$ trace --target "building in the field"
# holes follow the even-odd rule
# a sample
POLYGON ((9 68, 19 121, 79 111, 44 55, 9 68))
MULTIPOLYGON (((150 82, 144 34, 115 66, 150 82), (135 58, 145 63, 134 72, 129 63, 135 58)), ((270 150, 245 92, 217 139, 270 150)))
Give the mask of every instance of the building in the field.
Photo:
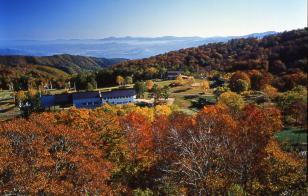
POLYGON ((49 95, 41 96, 40 100, 41 102, 41 106, 43 107, 60 106, 62 107, 71 106, 72 102, 72 95, 68 93, 62 93, 64 94, 49 95))
POLYGON ((97 107, 101 106, 102 102, 101 97, 101 93, 98 91, 93 91, 91 92, 82 92, 72 93, 72 105, 77 108, 82 108, 93 109, 97 107))
POLYGON ((136 93, 134 89, 115 89, 117 90, 113 90, 105 92, 96 91, 86 92, 66 93, 62 94, 52 95, 41 96, 41 106, 43 107, 58 106, 65 107, 69 106, 73 106, 77 108, 84 108, 93 109, 102 105, 102 103, 119 104, 135 103, 136 93))
POLYGON ((184 72, 185 71, 167 71, 167 79, 170 80, 175 80, 176 79, 178 75, 182 74, 183 76, 184 72))
POLYGON ((101 95, 102 103, 106 103, 105 102, 113 104, 121 104, 119 105, 130 103, 134 103, 135 101, 136 95, 136 91, 133 89, 116 89, 118 90, 114 90, 107 92, 101 92, 101 95))

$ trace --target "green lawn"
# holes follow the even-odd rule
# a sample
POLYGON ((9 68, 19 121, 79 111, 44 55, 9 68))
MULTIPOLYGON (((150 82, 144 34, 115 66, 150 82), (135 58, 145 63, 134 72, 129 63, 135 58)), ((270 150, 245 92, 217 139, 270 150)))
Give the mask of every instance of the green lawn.
POLYGON ((12 91, 7 90, 3 90, 1 91, 0 92, 0 99, 3 99, 11 97, 12 91))
POLYGON ((0 103, 0 119, 1 121, 11 119, 13 117, 20 115, 20 111, 18 107, 15 106, 14 99, 9 99, 5 100, 1 100, 0 103))
POLYGON ((155 82, 155 81, 153 82, 161 87, 163 87, 167 85, 167 86, 176 81, 177 80, 159 80, 155 82))
MULTIPOLYGON (((174 104, 178 106, 189 113, 194 113, 197 111, 192 108, 191 109, 192 103, 192 101, 196 101, 200 97, 205 97, 205 96, 210 99, 215 99, 215 98, 211 89, 205 94, 203 94, 202 90, 198 87, 192 87, 188 85, 183 85, 185 86, 179 86, 170 88, 169 93, 170 91, 170 98, 175 98, 175 100, 174 104)), ((177 80, 165 80, 167 81, 162 81, 154 82, 157 84, 162 87, 170 84, 176 81, 177 80)), ((202 81, 203 80, 195 79, 195 82, 198 83, 202 81)))
POLYGON ((291 129, 286 129, 276 134, 276 138, 281 142, 287 140, 291 141, 294 144, 307 144, 307 130, 299 128, 289 128, 291 129))

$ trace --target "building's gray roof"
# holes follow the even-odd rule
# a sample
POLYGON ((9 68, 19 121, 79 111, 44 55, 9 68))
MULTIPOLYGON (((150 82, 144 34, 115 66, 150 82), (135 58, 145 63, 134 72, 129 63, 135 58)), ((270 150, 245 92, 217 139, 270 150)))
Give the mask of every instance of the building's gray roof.
POLYGON ((183 71, 167 71, 167 74, 183 74, 185 72, 183 71))
POLYGON ((115 89, 117 90, 113 90, 109 92, 101 92, 101 96, 102 98, 106 98, 119 97, 132 96, 136 95, 136 93, 135 89, 115 89))
POLYGON ((220 82, 224 82, 226 81, 222 78, 217 78, 216 81, 220 82))
POLYGON ((77 99, 83 99, 100 98, 108 98, 119 97, 132 96, 136 95, 136 93, 134 89, 115 89, 115 90, 104 92, 95 91, 87 92, 82 92, 74 93, 72 94, 72 98, 76 100, 77 99))
POLYGON ((100 92, 98 91, 92 91, 88 92, 81 92, 73 93, 72 95, 73 99, 84 99, 99 98, 100 96, 100 92))
POLYGON ((72 98, 71 94, 67 93, 62 93, 64 94, 58 94, 54 95, 55 104, 57 105, 61 105, 70 104, 72 99, 72 98))
POLYGON ((78 92, 70 94, 68 93, 44 96, 41 97, 42 105, 54 105, 52 104, 59 105, 63 105, 70 104, 72 103, 72 99, 75 100, 82 99, 86 99, 105 98, 110 98, 121 97, 132 96, 136 95, 136 91, 133 89, 116 89, 111 91, 105 92, 94 91, 88 92, 78 92), (51 99, 52 96, 55 99, 51 99))

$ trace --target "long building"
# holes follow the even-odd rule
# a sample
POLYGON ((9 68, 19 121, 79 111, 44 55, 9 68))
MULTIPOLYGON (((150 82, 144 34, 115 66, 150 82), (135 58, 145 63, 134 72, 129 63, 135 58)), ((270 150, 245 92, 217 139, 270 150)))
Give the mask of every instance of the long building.
POLYGON ((95 91, 86 92, 66 93, 54 95, 49 95, 41 96, 41 106, 43 107, 58 106, 65 107, 69 106, 73 106, 77 108, 85 108, 92 109, 100 106, 104 103, 116 104, 120 104, 135 103, 136 93, 134 89, 118 89, 114 90, 105 92, 95 91))
POLYGON ((184 73, 184 71, 167 71, 167 79, 170 80, 175 80, 177 77, 178 76, 181 74, 183 75, 184 73))

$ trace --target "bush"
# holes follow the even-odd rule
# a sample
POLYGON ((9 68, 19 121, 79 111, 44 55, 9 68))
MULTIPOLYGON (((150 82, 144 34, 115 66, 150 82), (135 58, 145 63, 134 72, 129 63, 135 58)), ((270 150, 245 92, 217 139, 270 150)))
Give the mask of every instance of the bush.
POLYGON ((218 86, 214 92, 216 95, 217 96, 218 96, 223 93, 226 92, 230 92, 231 90, 229 87, 225 86, 220 86, 219 88, 218 86))
POLYGON ((240 93, 248 90, 248 84, 245 80, 239 79, 235 81, 234 84, 233 88, 234 88, 233 90, 238 93, 240 93))
POLYGON ((250 83, 251 83, 249 76, 246 73, 239 71, 235 73, 231 76, 230 83, 229 87, 230 87, 232 91, 238 92, 238 88, 239 86, 242 82, 239 83, 238 80, 244 80, 247 84, 247 89, 251 88, 250 87, 250 83))

